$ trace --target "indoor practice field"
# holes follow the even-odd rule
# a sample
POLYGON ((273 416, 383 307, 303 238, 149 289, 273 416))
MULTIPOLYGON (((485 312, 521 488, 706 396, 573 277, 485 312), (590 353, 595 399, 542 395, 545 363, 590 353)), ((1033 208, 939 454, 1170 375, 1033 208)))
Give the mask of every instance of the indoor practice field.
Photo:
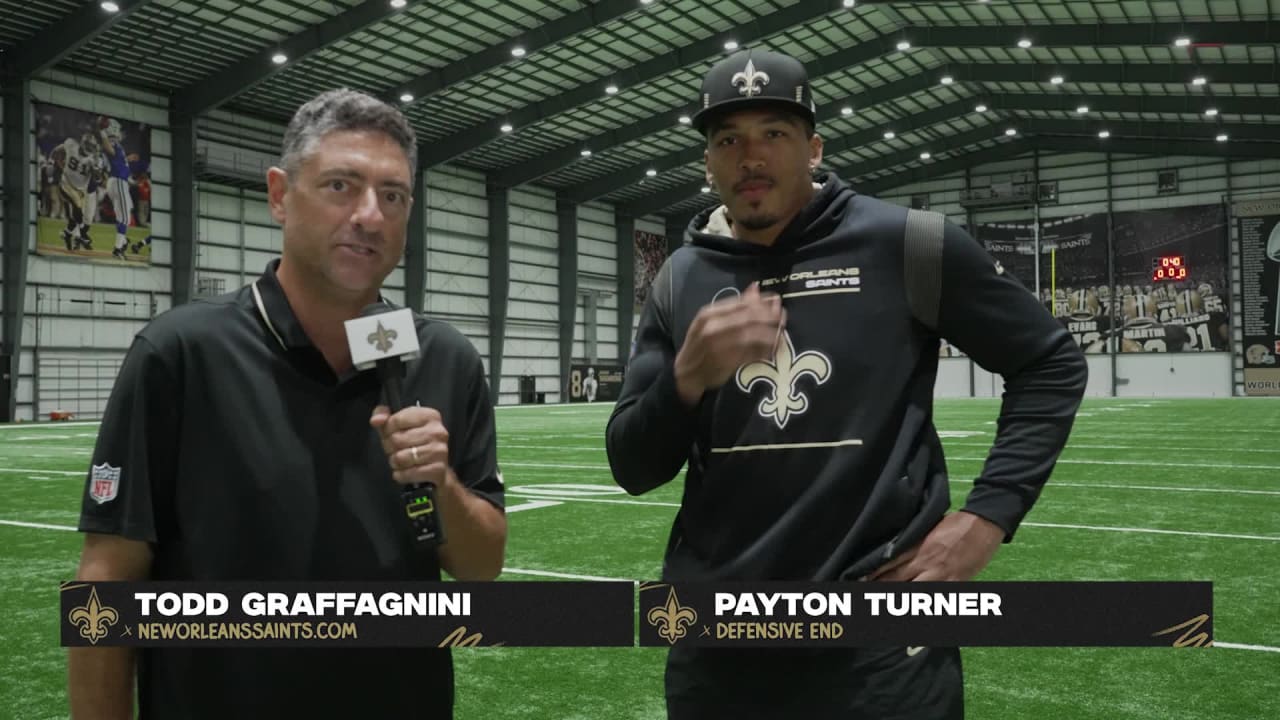
MULTIPOLYGON (((1088 400, 1048 488, 1012 544, 1004 547, 981 580, 1210 580, 1215 583, 1215 649, 977 648, 965 652, 968 718, 1273 720, 1280 717, 1280 432, 1280 404, 1263 400, 1088 400)), ((632 499, 613 485, 602 445, 609 404, 499 407, 499 450, 511 515, 505 581, 565 579, 656 579, 669 525, 680 497, 681 481, 632 499)), ((81 539, 73 529, 97 426, 94 422, 0 426, 0 603, 4 619, 0 624, 0 718, 66 718, 65 651, 58 646, 58 582, 73 577, 81 539)), ((662 650, 482 648, 456 650, 457 718, 662 719, 662 650)), ((961 503, 992 439, 997 400, 945 400, 935 408, 953 479, 953 505, 961 503)))

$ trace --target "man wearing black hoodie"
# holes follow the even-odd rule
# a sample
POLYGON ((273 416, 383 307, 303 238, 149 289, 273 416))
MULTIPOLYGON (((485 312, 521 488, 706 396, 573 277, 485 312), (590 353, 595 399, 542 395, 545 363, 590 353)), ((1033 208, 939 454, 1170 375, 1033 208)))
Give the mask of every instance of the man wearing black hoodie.
MULTIPOLYGON (((970 580, 982 570, 1031 508, 1064 445, 1085 387, 1087 364, 1071 337, 1035 299, 959 227, 944 223, 935 274, 911 285, 934 293, 931 317, 918 317, 921 303, 910 301, 905 273, 915 270, 906 246, 908 210, 860 195, 832 174, 812 181, 823 154, 807 77, 800 62, 778 53, 747 49, 716 64, 706 75, 694 126, 707 136, 706 173, 724 203, 695 217, 688 230, 689 242, 667 259, 646 302, 620 400, 609 422, 606 446, 615 480, 634 495, 671 481, 688 462, 683 498, 666 550, 663 577, 669 580, 970 580), (1004 376, 1006 389, 994 446, 962 509, 949 514, 950 497, 943 451, 931 417, 940 335, 985 367, 1004 376)), ((959 652, 954 648, 827 650, 698 650, 677 645, 668 656, 666 692, 669 717, 963 718, 963 691, 959 652)))

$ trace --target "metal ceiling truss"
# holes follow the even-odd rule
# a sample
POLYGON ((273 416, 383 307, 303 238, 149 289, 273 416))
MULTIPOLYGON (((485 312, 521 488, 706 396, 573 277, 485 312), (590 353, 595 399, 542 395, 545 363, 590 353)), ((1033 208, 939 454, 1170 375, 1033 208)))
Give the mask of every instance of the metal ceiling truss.
POLYGON ((533 103, 454 134, 444 142, 433 143, 420 149, 420 162, 425 168, 441 164, 482 146, 500 135, 500 126, 507 123, 522 128, 604 97, 601 81, 608 80, 623 88, 634 88, 656 78, 703 62, 724 52, 724 43, 732 38, 744 46, 763 38, 826 15, 833 11, 833 5, 825 2, 801 2, 744 24, 712 35, 617 72, 609 77, 585 83, 554 96, 533 103))
MULTIPOLYGON (((1060 111, 1074 114, 1082 103, 1088 105, 1091 114, 1078 120, 1068 121, 1076 132, 1085 132, 1090 127, 1100 129, 1118 124, 1097 118, 1097 112, 1176 113, 1201 115, 1210 105, 1222 114, 1280 114, 1280 102, 1277 98, 1230 96, 1209 99, 1202 96, 1079 96, 1020 93, 1016 94, 987 94, 955 101, 926 112, 890 121, 889 127, 899 134, 971 113, 978 102, 984 103, 992 111, 1060 111)), ((595 178, 570 186, 563 191, 567 197, 582 202, 605 196, 640 181, 651 168, 660 173, 700 160, 704 147, 699 144, 645 163, 610 172, 606 177, 595 178)), ((901 98, 900 91, 937 86, 933 78, 916 76, 877 88, 875 93, 863 93, 847 101, 859 100, 862 108, 872 107, 872 103, 901 98)), ((843 137, 826 138, 827 153, 833 155, 878 140, 883 128, 874 128, 843 137)), ((1214 137, 1217 133, 1217 123, 1188 123, 1180 132, 1189 137, 1214 137)), ((1240 139, 1271 139, 1275 132, 1258 126, 1240 126, 1249 129, 1240 139)), ((843 101, 826 102, 819 112, 820 121, 839 115, 843 101)), ((1162 135, 1168 128, 1168 123, 1156 123, 1162 135)))
MULTIPOLYGON (((1035 147, 1065 152, 1114 152, 1138 154, 1248 157, 1280 157, 1280 142, 1265 142, 1274 139, 1275 132, 1263 124, 1213 124, 1199 123, 1066 121, 1014 118, 1008 122, 1019 130, 1019 138, 998 145, 999 152, 1006 158, 1028 141, 1035 147), (1106 139, 1097 137, 1097 128, 1105 124, 1112 136, 1106 139), (1229 142, 1215 142, 1216 133, 1227 133, 1229 142)), ((923 164, 917 148, 876 156, 864 162, 836 168, 835 173, 861 188, 871 187, 880 190, 919 180, 934 178, 964 167, 962 163, 953 168, 952 158, 923 164), (860 179, 903 165, 917 166, 884 178, 860 179)), ((619 212, 634 217, 655 213, 701 194, 702 181, 680 185, 622 205, 619 212)), ((939 143, 930 143, 929 150, 935 155, 1004 137, 997 129, 1006 123, 988 125, 946 137, 939 143)), ((856 146, 856 134, 837 141, 851 149, 856 146)))
MULTIPOLYGON (((1188 83, 1199 67, 1188 64, 1165 65, 1099 64, 1037 64, 1012 66, 990 63, 950 63, 931 68, 930 72, 891 82, 843 100, 825 102, 818 109, 818 122, 838 116, 842 103, 864 108, 936 86, 943 75, 950 75, 958 82, 978 83, 1027 81, 1045 83, 1053 74, 1062 74, 1068 82, 1109 82, 1188 83)), ((674 126, 674 111, 668 109, 625 127, 611 130, 496 172, 495 178, 508 187, 528 183, 579 160, 581 147, 590 148, 596 154, 674 126)), ((1201 95, 1185 96, 1091 96, 1088 103, 1092 110, 1126 112, 1202 112, 1210 102, 1201 95)), ((805 65, 814 79, 859 65, 895 49, 896 38, 886 37, 810 61, 805 65)), ((1210 81, 1240 83, 1280 81, 1275 63, 1207 64, 1216 72, 1206 73, 1210 81)), ((1212 103, 1221 113, 1254 114, 1280 111, 1274 98, 1231 97, 1214 99, 1212 103)), ((1043 95, 1041 100, 1030 101, 1025 109, 1076 109, 1079 97, 1065 92, 1054 95, 1043 95)))
POLYGON ((94 39, 109 28, 119 23, 152 0, 117 0, 118 11, 109 14, 95 2, 85 3, 63 18, 43 29, 5 54, 5 75, 11 78, 28 78, 54 65, 94 39))
POLYGON ((398 84, 394 91, 386 93, 385 100, 396 103, 401 93, 410 93, 419 102, 436 93, 512 61, 512 48, 519 46, 529 55, 629 14, 645 8, 635 0, 601 0, 496 44, 449 63, 444 67, 428 70, 413 78, 398 84))
MULTIPOLYGON (((611 173, 607 177, 592 179, 567 188, 563 192, 564 196, 577 202, 588 202, 634 184, 646 176, 647 171, 651 169, 660 173, 703 159, 705 146, 700 145, 672 153, 651 162, 611 173)), ((957 117, 972 109, 972 102, 968 99, 963 99, 892 121, 893 130, 899 134, 922 129, 957 117)), ((882 126, 860 130, 849 135, 824 139, 824 153, 832 156, 882 140, 884 130, 882 126)))
POLYGON ((307 56, 394 15, 397 11, 391 10, 386 0, 367 0, 362 3, 242 59, 216 74, 201 79, 175 92, 171 104, 173 111, 183 116, 196 116, 227 102, 291 64, 295 65, 307 56), (276 65, 270 58, 277 53, 283 53, 288 59, 286 64, 276 65))

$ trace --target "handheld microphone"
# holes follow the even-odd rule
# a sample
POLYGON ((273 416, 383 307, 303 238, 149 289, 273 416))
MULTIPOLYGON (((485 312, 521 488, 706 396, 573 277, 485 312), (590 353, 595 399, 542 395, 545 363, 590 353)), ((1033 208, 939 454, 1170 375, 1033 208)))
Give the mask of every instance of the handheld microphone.
MULTIPOLYGON (((405 361, 416 358, 419 351, 418 337, 411 312, 407 309, 394 310, 379 302, 363 308, 360 317, 344 322, 353 363, 358 370, 375 369, 391 414, 404 408, 401 389, 405 361)), ((416 543, 423 548, 433 548, 445 542, 443 527, 436 509, 435 487, 429 482, 401 486, 400 497, 416 543)))

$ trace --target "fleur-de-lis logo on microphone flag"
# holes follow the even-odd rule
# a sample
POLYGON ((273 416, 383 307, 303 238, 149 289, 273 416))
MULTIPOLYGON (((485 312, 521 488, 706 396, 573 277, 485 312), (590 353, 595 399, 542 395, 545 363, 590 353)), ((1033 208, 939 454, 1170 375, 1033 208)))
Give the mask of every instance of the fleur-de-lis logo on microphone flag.
POLYGON ((398 333, 394 330, 387 330, 379 320, 375 331, 367 337, 369 344, 374 345, 379 352, 386 353, 393 347, 393 341, 398 337, 398 333))

